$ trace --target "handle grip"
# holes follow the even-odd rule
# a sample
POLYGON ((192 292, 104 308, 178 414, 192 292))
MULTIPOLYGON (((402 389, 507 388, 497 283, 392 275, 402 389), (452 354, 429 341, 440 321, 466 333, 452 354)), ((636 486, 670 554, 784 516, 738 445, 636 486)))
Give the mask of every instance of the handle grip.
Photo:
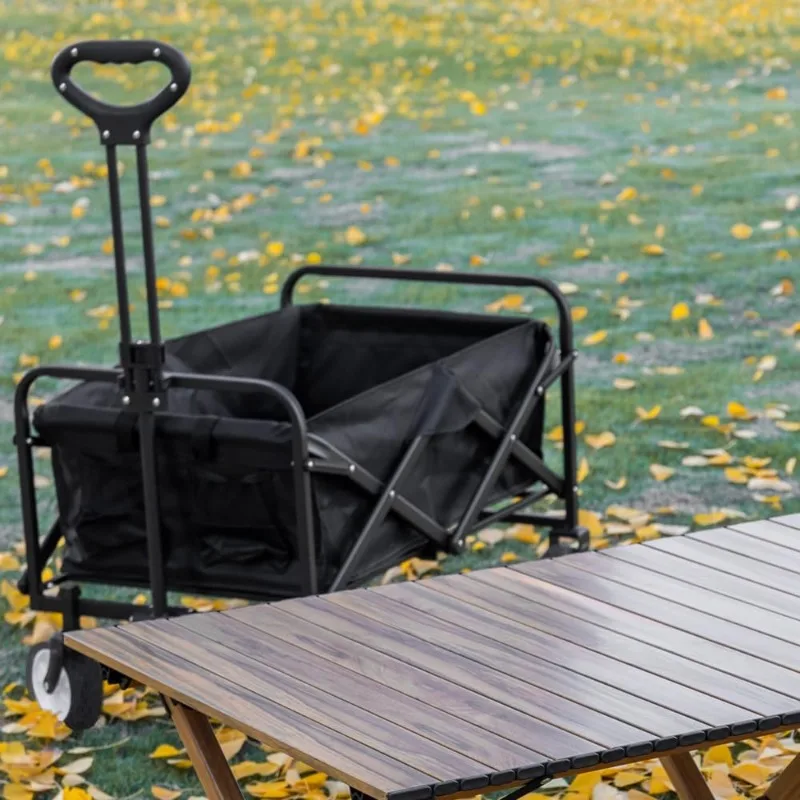
POLYGON ((95 122, 100 132, 102 143, 108 145, 149 143, 150 126, 156 119, 179 101, 189 87, 191 76, 191 68, 185 56, 172 46, 154 40, 96 40, 76 43, 68 46, 58 53, 52 64, 51 73, 55 86, 68 102, 95 122), (119 106, 103 102, 82 89, 71 79, 70 74, 76 63, 87 62, 106 64, 137 64, 149 62, 162 63, 171 71, 171 82, 153 97, 141 103, 129 106, 119 106))

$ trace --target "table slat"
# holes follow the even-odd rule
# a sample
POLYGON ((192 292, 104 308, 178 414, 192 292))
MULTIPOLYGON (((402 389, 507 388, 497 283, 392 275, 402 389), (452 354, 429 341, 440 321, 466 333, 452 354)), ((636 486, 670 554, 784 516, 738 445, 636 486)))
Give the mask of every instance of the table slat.
POLYGON ((357 744, 334 729, 323 726, 291 712, 252 692, 240 687, 226 685, 217 677, 198 666, 131 637, 121 627, 111 629, 103 628, 66 634, 65 639, 69 646, 185 704, 236 728, 275 749, 290 753, 322 771, 333 773, 374 797, 385 798, 389 793, 415 787, 430 787, 432 782, 429 776, 383 754, 357 744))
POLYGON ((635 565, 608 559, 596 553, 588 553, 586 558, 574 559, 562 559, 562 564, 619 584, 639 590, 672 603, 700 610, 706 614, 733 622, 744 627, 791 643, 800 641, 800 621, 759 608, 751 603, 747 593, 737 598, 726 597, 704 588, 688 585, 672 577, 661 575, 635 565))
POLYGON ((800 513, 795 514, 784 515, 772 518, 773 522, 784 525, 788 527, 800 530, 800 513))
POLYGON ((243 653, 258 663, 271 665, 274 669, 298 679, 310 686, 315 686, 355 707, 370 711, 418 733, 427 738, 484 764, 495 771, 546 760, 544 756, 517 743, 450 714, 446 703, 441 708, 432 703, 441 700, 441 693, 429 693, 424 701, 352 671, 340 663, 329 661, 312 651, 303 649, 271 636, 255 636, 251 626, 219 614, 196 614, 175 618, 170 624, 181 628, 198 643, 202 642, 216 653, 232 652, 234 658, 243 653))
MULTIPOLYGON (((753 712, 663 678, 653 670, 646 671, 531 627, 438 594, 426 594, 407 584, 398 584, 392 588, 391 597, 406 604, 414 613, 404 612, 403 617, 391 606, 382 609, 373 596, 349 598, 351 608, 363 607, 363 613, 385 612, 386 619, 405 620, 402 628, 409 630, 428 625, 431 616, 468 629, 466 635, 475 640, 479 658, 485 658, 488 663, 502 664, 503 671, 509 671, 509 654, 503 641, 523 653, 522 664, 531 663, 540 652, 548 661, 553 684, 551 691, 581 697, 580 688, 569 682, 590 677, 598 681, 593 691, 582 690, 587 695, 603 694, 611 689, 623 696, 622 720, 630 724, 636 718, 639 727, 644 725, 643 719, 652 718, 660 725, 659 736, 671 735, 691 727, 712 727, 753 718, 753 712), (572 675, 563 674, 574 670, 572 675)), ((466 634, 455 627, 453 631, 459 649, 466 634)))
MULTIPOLYGON (((475 606, 508 617, 526 625, 548 631, 560 637, 650 671, 655 671, 664 677, 691 686, 699 691, 729 701, 758 715, 764 716, 782 712, 796 704, 794 699, 732 676, 662 648, 641 642, 623 633, 601 627, 589 621, 571 616, 554 607, 547 607, 480 581, 461 576, 445 576, 435 581, 428 580, 420 583, 420 591, 445 594, 462 603, 475 606)), ((657 640, 657 631, 653 638, 657 640)))
POLYGON ((797 699, 797 708, 800 709, 800 676, 786 668, 771 664, 748 653, 741 652, 653 619, 646 619, 636 613, 601 601, 521 572, 509 569, 472 572, 475 580, 483 581, 545 605, 552 605, 600 626, 616 630, 638 640, 669 649, 693 660, 764 687, 780 686, 782 691, 797 699))
POLYGON ((748 557, 695 540, 685 536, 678 536, 650 541, 641 546, 651 548, 658 552, 665 551, 681 558, 731 574, 746 580, 779 590, 795 597, 800 597, 800 583, 796 574, 752 559, 748 557))
POLYGON ((603 557, 638 565, 652 572, 674 577, 679 580, 693 585, 707 588, 726 597, 739 598, 746 596, 753 605, 793 618, 800 610, 800 604, 797 599, 782 592, 715 569, 696 562, 685 560, 666 550, 656 550, 650 547, 636 546, 619 546, 599 551, 603 557))
POLYGON ((711 536, 705 531, 690 534, 686 534, 686 538, 703 543, 708 546, 724 550, 780 568, 797 576, 800 572, 800 559, 796 558, 787 548, 756 539, 729 529, 724 536, 711 536))
MULTIPOLYGON (((484 697, 501 703, 526 714, 524 745, 553 759, 581 753, 596 753, 605 747, 607 742, 618 741, 620 737, 636 741, 647 737, 641 732, 625 727, 624 732, 610 721, 611 735, 602 736, 600 740, 578 735, 565 728, 575 716, 577 727, 588 729, 584 707, 540 691, 532 701, 521 701, 521 693, 527 685, 518 681, 399 631, 387 628, 329 602, 327 597, 282 601, 278 605, 299 620, 304 619, 367 646, 373 650, 386 653, 439 676, 452 683, 472 689, 484 697)), ((259 615, 248 609, 238 609, 229 613, 246 622, 259 626, 259 615)), ((598 724, 603 722, 603 715, 598 715, 598 724)))
MULTIPOLYGON (((553 729, 547 725, 539 725, 538 721, 510 706, 486 697, 482 693, 449 681, 441 675, 405 662, 397 657, 336 633, 328 626, 294 616, 283 611, 276 604, 270 607, 269 613, 264 613, 265 606, 258 606, 227 612, 220 616, 252 626, 254 639, 261 632, 316 654, 338 665, 435 706, 447 708, 452 714, 489 730, 502 733, 518 742, 529 741, 533 733, 541 729, 541 737, 548 737, 553 729)), ((570 748, 556 741, 556 751, 550 746, 543 751, 547 757, 562 757, 570 748)), ((419 661, 427 666, 430 662, 430 648, 422 648, 419 661)), ((592 748, 595 744, 577 739, 578 747, 592 748)), ((401 653, 405 652, 403 638, 398 636, 401 653)), ((481 687, 480 680, 469 683, 481 687)))
POLYGON ((694 633, 707 639, 747 653, 757 652, 760 658, 794 670, 800 667, 800 647, 782 641, 694 609, 690 609, 673 602, 669 603, 640 591, 557 563, 546 564, 547 569, 543 570, 538 562, 511 568, 540 577, 544 580, 596 598, 622 608, 635 608, 637 614, 650 619, 663 620, 671 626, 694 633))
MULTIPOLYGON (((767 520, 759 520, 730 526, 732 530, 772 544, 780 546, 796 552, 800 551, 800 530, 796 529, 767 520)), ((795 556, 795 558, 800 559, 800 555, 795 556)))
POLYGON ((237 651, 215 643, 185 628, 168 621, 154 621, 131 627, 127 634, 194 663, 200 663, 227 685, 235 684, 268 698, 279 706, 325 726, 334 728, 354 742, 356 746, 363 745, 401 761, 441 782, 458 776, 492 772, 488 765, 462 755, 414 732, 327 693, 316 686, 312 686, 237 651))

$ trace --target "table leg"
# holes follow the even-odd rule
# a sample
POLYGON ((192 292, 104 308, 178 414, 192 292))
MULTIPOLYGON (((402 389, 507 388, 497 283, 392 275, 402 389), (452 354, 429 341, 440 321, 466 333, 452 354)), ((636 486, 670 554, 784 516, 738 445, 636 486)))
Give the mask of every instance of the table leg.
MULTIPOLYGON (((713 794, 689 752, 685 752, 670 756, 662 756, 660 759, 678 795, 681 800, 714 800, 713 794)), ((776 797, 769 800, 778 800, 776 797)))
POLYGON ((800 756, 796 756, 789 764, 772 782, 766 793, 762 796, 762 800, 800 800, 800 756))
POLYGON ((196 773, 205 792, 208 800, 242 800, 242 795, 236 780, 227 762, 206 716, 165 696, 164 701, 169 711, 175 726, 191 760, 196 773))

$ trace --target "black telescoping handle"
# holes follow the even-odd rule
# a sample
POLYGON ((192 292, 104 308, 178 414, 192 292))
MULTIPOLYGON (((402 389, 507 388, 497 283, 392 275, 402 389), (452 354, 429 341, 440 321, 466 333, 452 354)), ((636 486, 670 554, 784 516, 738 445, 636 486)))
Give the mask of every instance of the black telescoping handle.
POLYGON ((68 102, 95 122, 100 132, 102 143, 107 145, 130 144, 147 144, 152 123, 180 100, 189 87, 191 76, 191 68, 185 56, 172 46, 154 40, 96 40, 71 44, 59 52, 52 63, 51 74, 55 86, 68 102), (82 62, 91 62, 105 64, 139 64, 147 62, 163 63, 171 72, 170 83, 153 97, 141 103, 129 106, 119 106, 103 102, 82 89, 71 79, 70 74, 75 65, 82 62))

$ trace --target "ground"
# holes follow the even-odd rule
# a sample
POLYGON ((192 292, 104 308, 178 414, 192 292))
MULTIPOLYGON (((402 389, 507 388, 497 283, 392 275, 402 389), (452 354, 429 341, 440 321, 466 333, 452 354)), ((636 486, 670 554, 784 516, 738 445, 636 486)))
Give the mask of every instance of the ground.
MULTIPOLYGON (((61 45, 80 39, 130 35, 164 39, 186 50, 194 70, 191 94, 154 129, 150 156, 164 332, 173 335, 275 307, 283 276, 304 261, 542 275, 559 282, 572 304, 581 356, 577 366, 582 500, 595 547, 800 509, 796 461, 800 431, 800 322, 794 278, 800 256, 796 52, 800 46, 800 18, 794 5, 777 2, 599 0, 589 4, 483 0, 440 3, 357 0, 346 2, 116 2, 40 2, 4 4, 0 97, 0 441, 0 570, 7 569, 6 604, 22 604, 10 588, 18 569, 13 548, 20 538, 17 472, 11 443, 13 387, 22 370, 39 362, 113 362, 117 337, 104 159, 96 130, 60 98, 49 81, 48 64, 61 45)), ((198 789, 190 773, 146 757, 159 743, 176 741, 164 719, 130 722, 130 697, 111 705, 108 726, 59 744, 64 748, 125 743, 97 753, 85 777, 115 797, 149 792, 151 785, 198 789)), ((553 317, 552 309, 535 294, 405 286, 382 287, 362 281, 308 284, 307 300, 401 303, 553 317)), ((159 68, 82 67, 74 76, 107 98, 131 103, 167 80, 159 68)), ((23 635, 42 637, 52 622, 15 609, 0 630, 0 681, 20 681, 24 659, 23 635)), ((466 556, 441 563, 447 571, 537 556, 536 536, 475 540, 466 556)), ((124 150, 127 239, 137 331, 145 331, 132 155, 124 150)), ((39 454, 40 515, 51 519, 54 505, 47 460, 39 454)), ((548 420, 550 458, 557 458, 559 433, 552 410, 548 420)), ((294 792, 283 784, 253 792, 279 798, 294 792)), ((644 773, 639 788, 658 794, 658 778, 644 773)), ((31 741, 10 727, 2 734, 6 742, 31 741)), ((34 391, 38 402, 56 389, 44 381, 34 391)), ((581 786, 571 792, 579 800, 598 788, 581 786)))

